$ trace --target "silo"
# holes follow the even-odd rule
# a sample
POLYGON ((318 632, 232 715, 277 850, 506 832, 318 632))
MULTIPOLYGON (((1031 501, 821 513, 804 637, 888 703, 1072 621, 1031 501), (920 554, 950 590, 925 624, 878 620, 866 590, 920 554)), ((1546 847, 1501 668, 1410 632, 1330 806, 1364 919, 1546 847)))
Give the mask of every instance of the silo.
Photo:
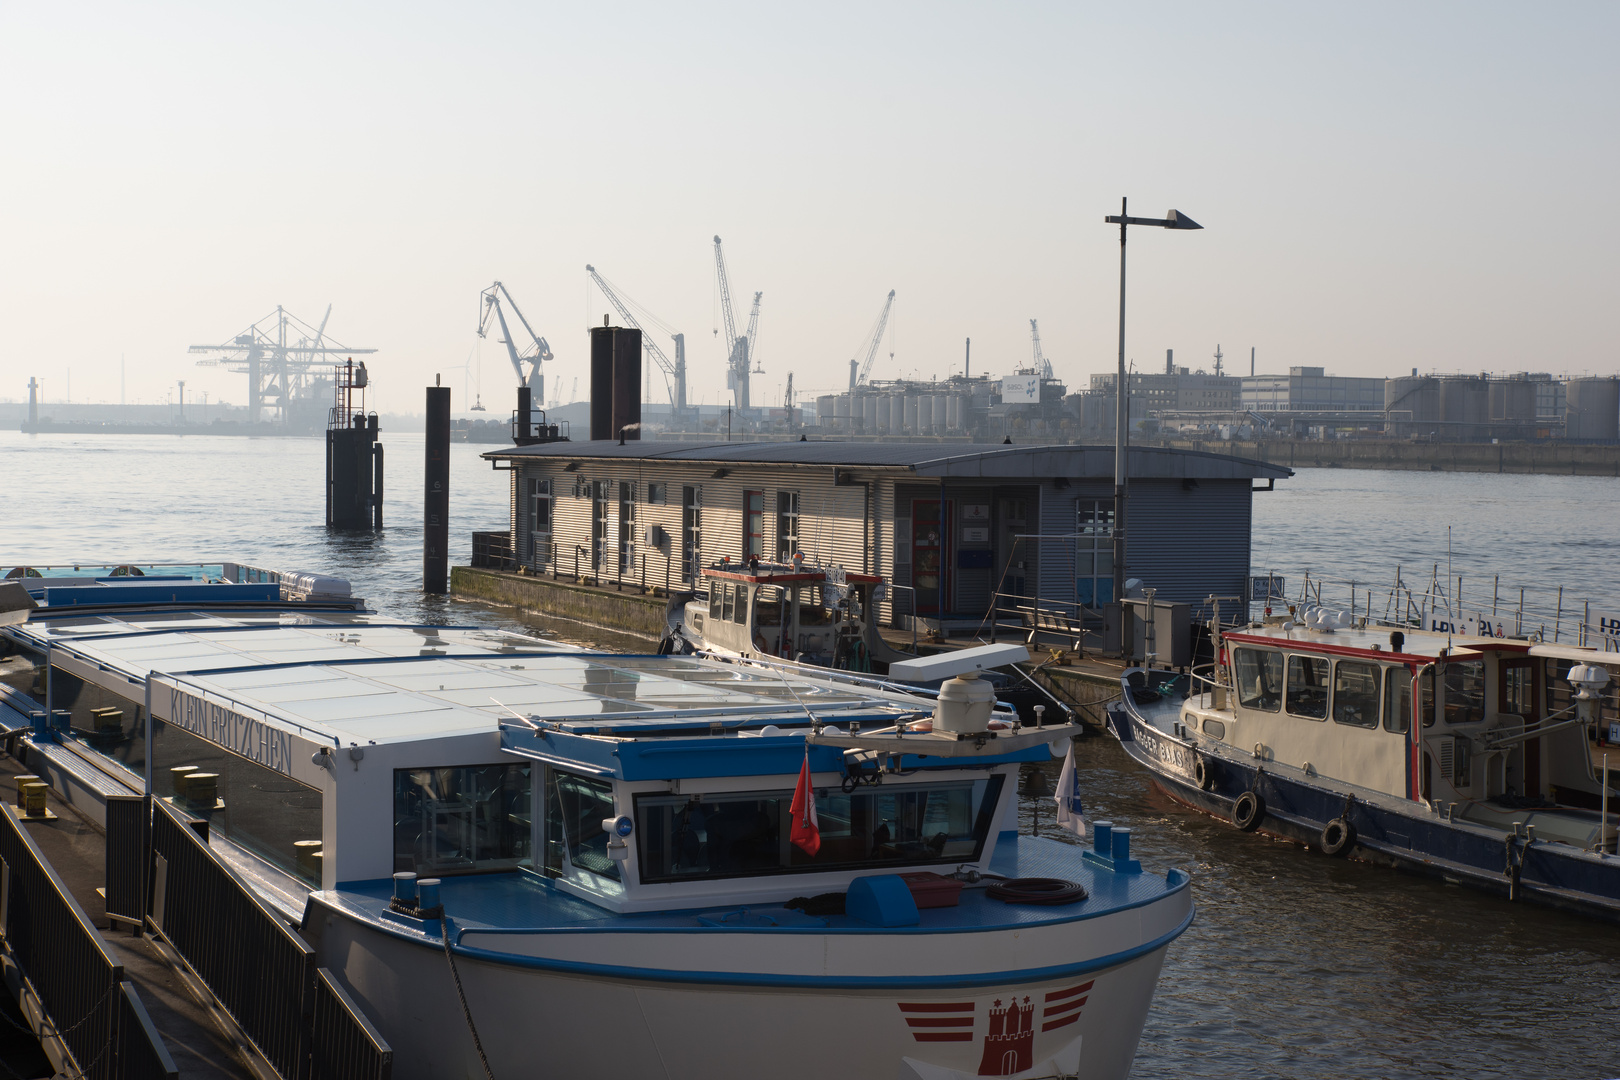
POLYGON ((947 401, 947 411, 946 428, 951 431, 959 430, 960 426, 960 404, 959 395, 949 395, 947 401))
POLYGON ((1620 441, 1620 380, 1613 377, 1590 377, 1569 380, 1566 386, 1566 437, 1571 439, 1594 440, 1611 442, 1620 441))
POLYGON ((919 411, 918 400, 915 395, 905 395, 905 429, 908 434, 916 434, 918 430, 918 423, 919 411))
POLYGON ((932 397, 932 413, 933 427, 937 433, 942 433, 948 429, 948 395, 935 393, 932 397))
POLYGON ((863 420, 862 429, 869 433, 877 430, 877 420, 878 402, 875 395, 868 393, 861 395, 861 413, 863 420))
POLYGON ((842 429, 848 429, 850 425, 849 421, 850 415, 850 399, 847 393, 836 395, 835 404, 835 427, 842 429))
POLYGON ((890 410, 890 433, 895 434, 902 434, 905 430, 905 408, 904 395, 897 393, 889 394, 890 410))
POLYGON ((880 433, 887 433, 890 429, 890 419, 891 415, 890 400, 889 395, 877 395, 876 400, 876 430, 880 433))
POLYGON ((956 402, 956 417, 955 430, 966 432, 971 428, 970 396, 964 394, 955 394, 952 399, 956 402))

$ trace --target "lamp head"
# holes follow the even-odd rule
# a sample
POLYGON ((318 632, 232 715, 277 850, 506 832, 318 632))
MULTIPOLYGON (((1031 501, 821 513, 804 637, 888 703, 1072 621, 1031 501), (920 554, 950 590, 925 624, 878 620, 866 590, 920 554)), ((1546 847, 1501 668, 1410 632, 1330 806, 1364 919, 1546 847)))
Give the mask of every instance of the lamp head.
POLYGON ((1204 228, 1189 217, 1176 210, 1171 209, 1166 215, 1165 227, 1171 229, 1197 230, 1204 228))

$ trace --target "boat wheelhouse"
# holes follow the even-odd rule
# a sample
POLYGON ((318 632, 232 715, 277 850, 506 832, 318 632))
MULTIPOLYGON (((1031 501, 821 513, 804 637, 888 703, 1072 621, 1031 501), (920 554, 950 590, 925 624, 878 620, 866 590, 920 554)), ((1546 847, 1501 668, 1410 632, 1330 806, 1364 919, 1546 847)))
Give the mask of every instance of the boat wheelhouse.
POLYGON ((1126 672, 1122 701, 1110 711, 1109 727, 1175 798, 1239 826, 1303 842, 1322 852, 1396 865, 1511 896, 1620 920, 1620 862, 1614 858, 1617 827, 1599 723, 1617 654, 1576 646, 1494 637, 1471 637, 1389 626, 1318 610, 1220 633, 1218 663, 1186 674, 1140 668, 1126 672))
POLYGON ((395 1075, 407 1078, 473 1075, 522 1076, 540 1059, 551 1072, 703 1078, 766 1072, 787 1077, 1126 1076, 1167 948, 1193 918, 1187 875, 1145 873, 1130 852, 1130 831, 1097 824, 1091 847, 1018 833, 1017 773, 1075 735, 1073 724, 1031 729, 994 704, 974 669, 1006 657, 953 655, 961 688, 934 701, 800 668, 726 664, 698 657, 611 655, 492 630, 405 625, 354 611, 259 598, 245 608, 221 586, 197 582, 174 600, 98 583, 105 597, 90 607, 44 602, 24 624, 0 629, 0 720, 19 729, 28 764, 92 816, 97 798, 144 792, 207 826, 208 846, 303 936, 393 1047, 395 1075))

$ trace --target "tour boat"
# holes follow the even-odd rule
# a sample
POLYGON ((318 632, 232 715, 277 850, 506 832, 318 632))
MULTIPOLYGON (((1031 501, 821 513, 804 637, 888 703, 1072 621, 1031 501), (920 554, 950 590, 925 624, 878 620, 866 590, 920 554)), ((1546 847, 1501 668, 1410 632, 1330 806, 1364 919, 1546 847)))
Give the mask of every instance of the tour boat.
POLYGON ((1344 613, 1310 608, 1229 631, 1212 624, 1218 662, 1184 672, 1135 667, 1124 674, 1122 699, 1108 711, 1108 728, 1174 799, 1250 830, 1300 842, 1324 854, 1398 866, 1511 897, 1620 920, 1620 859, 1615 858, 1617 824, 1609 788, 1609 768, 1620 768, 1619 731, 1598 731, 1620 653, 1564 644, 1383 625, 1344 613))
POLYGON ((1093 821, 1088 842, 1018 832, 1018 771, 1068 748, 1077 725, 1028 726, 997 703, 979 672, 1019 659, 1023 646, 989 646, 911 662, 907 677, 945 681, 934 698, 849 682, 801 666, 723 663, 701 657, 609 654, 500 631, 400 624, 335 601, 339 591, 312 578, 300 603, 283 577, 248 590, 211 567, 157 589, 105 575, 66 583, 23 579, 38 607, 0 633, 0 721, 19 729, 28 765, 89 815, 109 792, 147 793, 208 822, 207 843, 251 889, 296 927, 393 1050, 393 1074, 405 1080, 486 1075, 948 1079, 981 1076, 1123 1078, 1128 1074, 1167 949, 1194 918, 1187 874, 1146 872, 1131 851, 1131 830, 1093 821))

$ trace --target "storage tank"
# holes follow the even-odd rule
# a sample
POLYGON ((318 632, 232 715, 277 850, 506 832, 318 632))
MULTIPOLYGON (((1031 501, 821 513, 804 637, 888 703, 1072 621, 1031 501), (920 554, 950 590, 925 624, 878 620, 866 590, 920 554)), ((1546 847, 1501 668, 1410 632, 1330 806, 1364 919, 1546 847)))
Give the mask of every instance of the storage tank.
POLYGON ((835 395, 819 395, 816 400, 816 411, 818 422, 822 427, 828 427, 832 425, 835 413, 835 395))
POLYGON ((1526 378, 1492 380, 1489 390, 1490 420, 1495 423, 1533 422, 1536 418, 1537 403, 1536 396, 1536 385, 1526 378))
POLYGON ((890 432, 894 434, 902 434, 905 430, 905 418, 904 395, 896 393, 889 394, 890 412, 890 432))
POLYGON ((1489 413, 1487 380, 1481 376, 1448 376, 1440 379, 1439 400, 1440 404, 1441 436, 1459 440, 1476 440, 1486 438, 1489 413))
POLYGON ((862 429, 867 432, 874 432, 877 428, 877 419, 878 401, 876 396, 868 393, 861 395, 861 413, 863 420, 862 429))
POLYGON ((1393 437, 1402 438, 1428 435, 1437 429, 1440 417, 1438 402, 1438 380, 1429 376, 1412 376, 1387 379, 1385 386, 1386 433, 1393 437))
POLYGON ((1620 442, 1620 380, 1613 377, 1590 377, 1569 380, 1566 386, 1566 438, 1620 442))
POLYGON ((848 429, 850 416, 850 399, 847 393, 836 395, 835 402, 835 427, 842 429, 848 429))
POLYGON ((948 414, 948 395, 935 393, 932 397, 932 413, 933 427, 936 433, 941 433, 949 429, 948 414))
POLYGON ((947 399, 947 410, 946 429, 952 431, 960 430, 960 403, 958 395, 950 395, 947 399))
POLYGON ((891 414, 890 399, 888 395, 877 395, 876 400, 876 430, 880 433, 887 433, 890 429, 890 420, 891 414))
POLYGON ((913 395, 906 395, 904 401, 905 420, 904 424, 905 430, 908 434, 916 434, 918 430, 919 409, 917 396, 913 395))
POLYGON ((966 432, 971 428, 971 397, 966 394, 957 394, 953 396, 957 404, 956 430, 966 432))

